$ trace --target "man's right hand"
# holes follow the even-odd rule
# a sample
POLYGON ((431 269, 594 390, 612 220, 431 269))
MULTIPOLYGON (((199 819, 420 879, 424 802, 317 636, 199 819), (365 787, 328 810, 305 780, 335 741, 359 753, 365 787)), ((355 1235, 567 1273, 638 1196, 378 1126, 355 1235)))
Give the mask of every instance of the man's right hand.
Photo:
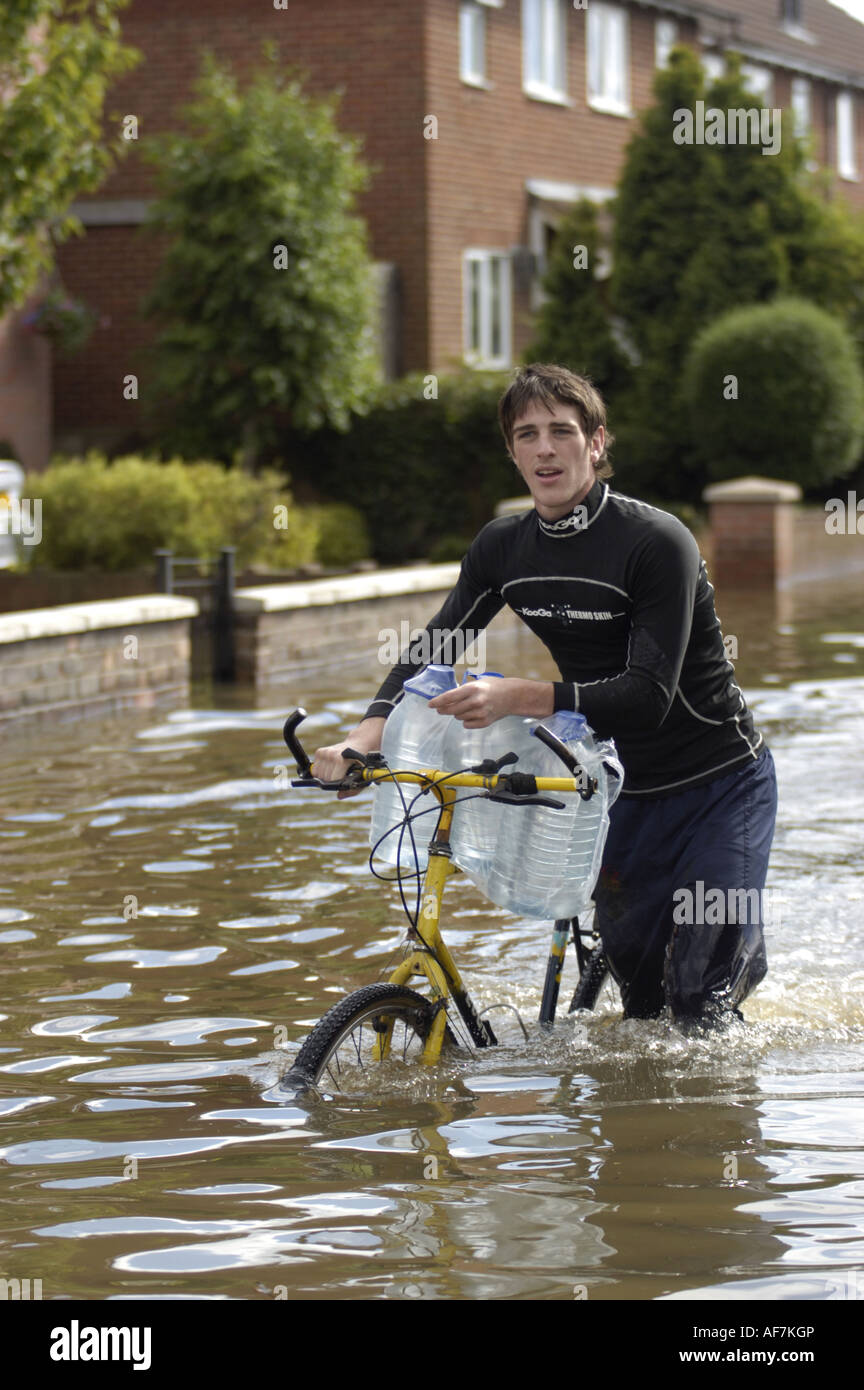
MULTIPOLYGON (((351 748, 358 752, 367 753, 379 750, 385 722, 384 718, 370 718, 361 722, 343 742, 317 749, 312 760, 312 775, 323 781, 337 781, 343 778, 352 764, 341 755, 344 749, 351 748)), ((352 790, 343 790, 336 793, 339 800, 358 794, 363 788, 352 790)))

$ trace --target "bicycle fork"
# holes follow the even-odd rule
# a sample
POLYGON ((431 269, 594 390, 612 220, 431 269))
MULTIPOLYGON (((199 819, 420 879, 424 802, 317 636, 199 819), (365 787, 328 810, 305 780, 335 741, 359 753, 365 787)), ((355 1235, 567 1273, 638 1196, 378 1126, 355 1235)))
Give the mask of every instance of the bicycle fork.
POLYGON ((580 975, 584 972, 587 962, 587 953, 578 918, 557 920, 554 925, 546 972, 539 1016, 539 1023, 544 1026, 551 1027, 555 1017, 565 956, 568 944, 571 940, 576 949, 580 975))

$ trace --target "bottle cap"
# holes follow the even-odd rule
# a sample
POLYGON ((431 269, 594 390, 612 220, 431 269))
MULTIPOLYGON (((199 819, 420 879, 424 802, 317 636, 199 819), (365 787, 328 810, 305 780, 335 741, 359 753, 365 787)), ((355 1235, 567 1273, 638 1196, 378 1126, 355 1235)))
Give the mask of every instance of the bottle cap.
POLYGON ((454 672, 451 666, 431 664, 415 676, 404 682, 404 691, 418 695, 428 700, 449 690, 458 688, 454 672))
MULTIPOLYGON (((562 742, 577 741, 585 737, 589 730, 585 716, 578 712, 566 711, 560 711, 540 721, 541 725, 562 742)), ((531 733, 537 733, 535 728, 531 733)))

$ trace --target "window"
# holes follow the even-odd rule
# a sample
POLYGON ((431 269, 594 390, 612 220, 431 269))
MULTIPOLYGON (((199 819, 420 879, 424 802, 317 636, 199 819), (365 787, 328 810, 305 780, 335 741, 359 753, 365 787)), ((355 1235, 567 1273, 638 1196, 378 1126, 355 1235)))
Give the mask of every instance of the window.
POLYGON ((719 53, 706 53, 702 55, 702 65, 705 71, 709 83, 716 82, 724 76, 726 68, 725 58, 723 54, 719 53))
POLYGON ((655 23, 655 67, 660 68, 666 68, 670 51, 677 41, 678 37, 678 27, 676 21, 667 19, 658 19, 655 23))
POLYGON ((485 44, 486 30, 486 12, 480 5, 475 3, 465 3, 460 6, 459 17, 460 49, 460 76, 463 81, 477 85, 484 85, 486 74, 485 44))
POLYGON ((531 309, 537 311, 545 299, 542 283, 548 269, 548 260, 557 240, 560 212, 550 211, 547 205, 537 203, 532 201, 529 210, 529 246, 534 258, 534 273, 530 293, 531 309))
POLYGON ((464 299, 464 329, 465 359, 471 365, 481 367, 505 367, 510 365, 511 347, 511 300, 509 255, 496 251, 470 250, 465 253, 463 267, 464 299))
POLYGON ((528 94, 545 99, 561 101, 566 100, 566 13, 564 0, 523 0, 523 87, 528 94))
POLYGON ((784 33, 803 42, 813 44, 817 42, 816 36, 806 29, 803 23, 802 14, 803 5, 800 0, 780 0, 779 7, 779 15, 780 27, 784 33))
POLYGON ((588 101, 595 109, 615 114, 629 115, 629 48, 628 13, 620 7, 592 0, 586 9, 587 23, 588 101))
POLYGON ((858 175, 855 130, 855 102, 853 94, 849 92, 840 92, 836 99, 836 125, 837 169, 841 177, 848 179, 857 179, 858 175))
POLYGON ((751 92, 762 100, 765 105, 771 105, 773 86, 773 75, 770 69, 752 64, 744 63, 741 66, 741 74, 744 84, 751 92))
POLYGON ((793 77, 791 84, 790 104, 793 112, 796 135, 800 138, 805 138, 809 135, 811 126, 811 86, 808 79, 801 77, 793 77))

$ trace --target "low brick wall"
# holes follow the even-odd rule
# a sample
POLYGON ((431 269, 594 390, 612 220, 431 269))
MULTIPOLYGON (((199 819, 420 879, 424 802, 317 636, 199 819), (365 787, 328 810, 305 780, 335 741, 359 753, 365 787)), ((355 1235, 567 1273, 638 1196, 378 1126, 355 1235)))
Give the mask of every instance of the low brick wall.
POLYGON ((302 676, 346 664, 366 662, 380 644, 379 632, 388 628, 399 635, 405 624, 414 629, 424 627, 451 589, 459 574, 458 564, 441 564, 334 579, 240 589, 235 596, 235 643, 238 680, 260 687, 291 682, 302 676))
POLYGON ((0 615, 0 724, 41 717, 60 719, 107 713, 130 706, 145 709, 160 705, 177 705, 188 700, 190 649, 189 625, 199 606, 190 599, 154 594, 133 598, 0 615))

